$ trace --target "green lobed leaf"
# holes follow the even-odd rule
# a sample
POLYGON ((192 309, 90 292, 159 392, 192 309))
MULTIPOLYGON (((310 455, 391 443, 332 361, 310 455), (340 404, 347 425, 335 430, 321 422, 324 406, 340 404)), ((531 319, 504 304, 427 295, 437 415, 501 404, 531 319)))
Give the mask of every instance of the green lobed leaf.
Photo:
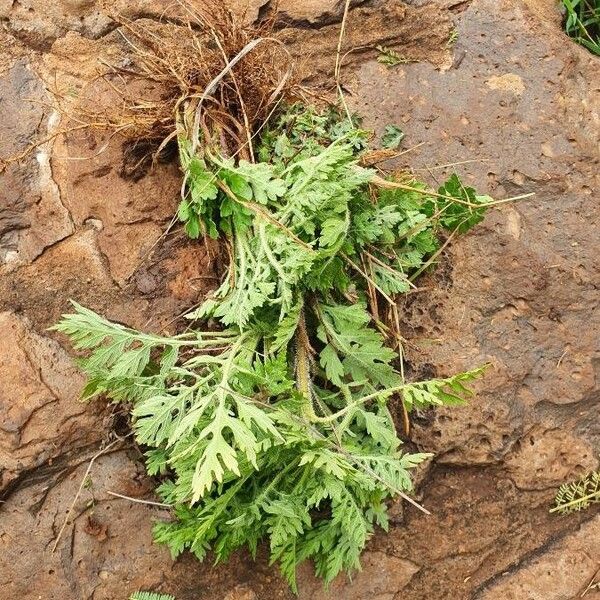
POLYGON ((382 147, 387 149, 391 149, 393 150, 398 149, 404 139, 405 135, 401 128, 394 124, 388 124, 385 128, 381 141, 382 147))

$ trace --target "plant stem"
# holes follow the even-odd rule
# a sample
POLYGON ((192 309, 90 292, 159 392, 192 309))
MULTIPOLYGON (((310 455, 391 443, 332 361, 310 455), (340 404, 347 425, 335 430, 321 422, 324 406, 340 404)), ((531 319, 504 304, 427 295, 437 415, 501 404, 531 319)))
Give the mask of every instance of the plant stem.
POLYGON ((577 498, 565 504, 560 505, 553 508, 548 512, 552 513, 557 512, 569 509, 570 507, 575 506, 581 504, 586 504, 596 500, 600 500, 600 489, 585 496, 577 498))
POLYGON ((310 421, 314 421, 318 419, 314 411, 312 400, 312 386, 310 374, 310 360, 309 351, 310 345, 306 329, 304 310, 301 310, 296 335, 296 380, 297 388, 304 400, 301 411, 302 415, 310 421))

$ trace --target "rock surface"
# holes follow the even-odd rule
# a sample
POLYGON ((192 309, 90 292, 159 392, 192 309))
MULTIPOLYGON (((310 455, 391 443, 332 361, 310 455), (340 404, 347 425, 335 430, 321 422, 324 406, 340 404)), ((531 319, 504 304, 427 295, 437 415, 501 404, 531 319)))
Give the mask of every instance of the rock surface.
POLYGON ((533 600, 566 600, 576 597, 586 597, 593 600, 598 598, 598 593, 594 591, 598 570, 597 558, 600 554, 600 516, 596 516, 576 530, 549 544, 542 554, 532 556, 525 559, 517 570, 494 578, 484 589, 475 594, 474 600, 519 600, 526 598, 533 600), (576 581, 582 582, 578 587, 573 586, 576 581), (569 576, 559 576, 568 572, 569 576))
MULTIPOLYGON (((42 0, 0 0, 0 20, 4 21, 13 35, 31 47, 41 50, 47 50, 53 42, 72 31, 93 39, 99 39, 114 29, 117 21, 125 19, 133 20, 145 17, 164 20, 184 19, 187 14, 185 6, 202 7, 202 0, 189 0, 185 3, 164 3, 153 0, 60 0, 49 2, 42 0)), ((281 0, 277 2, 270 0, 229 0, 226 4, 250 22, 273 11, 277 5, 280 20, 285 23, 303 26, 320 25, 340 20, 343 10, 344 3, 337 0, 281 0)), ((353 0, 352 6, 362 4, 366 0, 353 0)))
POLYGON ((31 332, 28 322, 11 313, 0 313, 0 330, 3 334, 0 343, 0 364, 2 368, 2 387, 0 394, 0 495, 6 495, 6 488, 28 472, 101 437, 98 426, 103 426, 79 400, 80 391, 84 380, 65 351, 54 341, 31 332))
MULTIPOLYGON (((412 376, 446 374, 488 362, 492 365, 474 401, 463 407, 414 415, 411 439, 419 448, 438 454, 433 466, 422 474, 418 498, 432 513, 431 517, 395 506, 391 532, 373 537, 354 582, 339 578, 326 593, 305 565, 299 576, 300 598, 364 600, 567 600, 585 594, 586 600, 598 600, 600 522, 597 509, 560 518, 547 512, 558 484, 598 465, 600 442, 600 341, 598 239, 599 216, 600 62, 564 37, 552 0, 438 0, 412 0, 408 3, 372 1, 351 10, 344 50, 369 45, 345 58, 343 76, 348 102, 366 116, 366 125, 380 133, 389 122, 400 125, 412 150, 388 166, 411 167, 433 183, 455 169, 480 190, 500 198, 534 192, 536 196, 495 209, 473 233, 452 243, 435 272, 421 282, 428 292, 409 296, 402 306, 412 376), (417 61, 389 69, 375 61, 379 43, 417 61)), ((188 555, 173 563, 166 550, 151 543, 151 520, 167 516, 163 508, 148 504, 153 487, 128 436, 126 418, 112 407, 77 402, 82 381, 62 340, 47 331, 73 298, 121 322, 150 329, 173 328, 176 317, 212 286, 214 254, 202 244, 186 241, 180 233, 163 234, 176 206, 179 176, 175 165, 161 164, 137 181, 121 177, 122 147, 76 132, 37 149, 21 163, 11 163, 0 177, 0 376, 0 598, 67 600, 119 600, 138 588, 172 593, 180 600, 291 600, 292 595, 260 551, 256 564, 241 552, 226 566, 201 565, 188 555)), ((13 155, 51 134, 57 125, 46 90, 54 80, 68 89, 94 74, 99 54, 111 52, 114 11, 131 18, 160 18, 164 4, 153 0, 131 2, 0 0, 0 109, 0 156, 13 155)), ((330 83, 343 3, 282 1, 279 6, 291 28, 282 33, 295 57, 304 57, 315 83, 330 83)), ((247 18, 269 15, 271 3, 259 0, 250 3, 247 18)))
MULTIPOLYGON (((60 196, 52 177, 47 149, 39 148, 20 163, 13 163, 8 166, 3 176, 5 188, 3 195, 3 209, 0 215, 0 264, 10 268, 30 262, 38 256, 48 247, 73 233, 74 229, 68 210, 62 205, 60 196)), ((7 155, 17 155, 27 149, 33 135, 44 138, 50 131, 54 115, 47 115, 43 104, 48 100, 42 83, 26 59, 17 59, 0 80, 0 107, 3 117, 0 123, 0 137, 7 155)))
POLYGON ((300 576, 302 584, 298 596, 301 600, 334 600, 343 598, 345 600, 361 600, 365 599, 378 600, 393 600, 399 590, 405 588, 415 574, 419 571, 419 567, 410 561, 379 551, 373 551, 364 553, 362 560, 363 570, 355 575, 351 581, 344 577, 337 578, 327 591, 323 590, 322 582, 314 577, 307 564, 300 576))

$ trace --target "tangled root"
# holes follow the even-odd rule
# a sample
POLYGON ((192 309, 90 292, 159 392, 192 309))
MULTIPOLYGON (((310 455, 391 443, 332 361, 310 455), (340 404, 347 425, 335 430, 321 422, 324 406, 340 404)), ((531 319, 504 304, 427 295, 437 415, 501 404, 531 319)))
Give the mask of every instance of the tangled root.
POLYGON ((298 96, 298 89, 289 53, 275 36, 273 19, 254 24, 247 24, 218 0, 202 0, 193 4, 189 1, 177 0, 174 4, 178 12, 177 19, 169 19, 166 14, 160 22, 144 19, 132 21, 119 17, 115 17, 120 26, 117 32, 120 39, 120 58, 105 65, 99 79, 103 80, 107 94, 102 94, 102 106, 98 107, 97 95, 83 94, 76 108, 68 111, 69 118, 79 125, 89 123, 91 128, 111 130, 124 140, 125 156, 124 175, 136 172, 136 168, 154 158, 170 154, 169 144, 182 134, 191 140, 196 150, 201 139, 203 148, 215 151, 224 156, 238 156, 253 161, 252 139, 276 110, 280 102, 298 96))

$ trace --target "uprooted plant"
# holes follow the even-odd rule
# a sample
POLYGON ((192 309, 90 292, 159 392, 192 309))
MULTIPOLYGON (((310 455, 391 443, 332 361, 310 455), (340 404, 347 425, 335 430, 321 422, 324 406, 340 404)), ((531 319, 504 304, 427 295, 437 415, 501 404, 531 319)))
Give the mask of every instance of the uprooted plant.
POLYGON ((397 295, 411 292, 416 277, 434 261, 446 240, 478 223, 492 200, 463 185, 455 174, 436 192, 408 176, 385 177, 363 164, 369 164, 368 133, 334 107, 318 108, 299 101, 287 67, 281 67, 273 53, 252 54, 255 49, 274 47, 281 59, 280 44, 226 18, 193 13, 199 29, 180 27, 196 60, 186 60, 153 33, 128 25, 139 77, 160 79, 168 93, 171 130, 167 118, 142 120, 158 107, 137 104, 136 135, 176 137, 184 180, 178 215, 191 239, 206 235, 219 240, 230 261, 221 284, 200 307, 188 315, 191 327, 179 335, 165 336, 138 332, 105 319, 79 305, 54 328, 70 336, 75 348, 89 352, 80 364, 90 377, 83 398, 102 396, 131 404, 137 441, 146 449, 148 473, 163 478, 157 493, 174 508, 175 521, 155 525, 155 538, 170 545, 174 557, 187 548, 203 560, 211 550, 220 561, 245 546, 254 555, 261 540, 268 539, 272 558, 295 590, 296 565, 310 558, 318 574, 329 582, 341 571, 358 569, 360 553, 377 525, 387 529, 386 499, 400 496, 410 501, 410 469, 430 455, 402 452, 392 407, 410 410, 462 402, 470 393, 468 384, 482 373, 482 368, 447 378, 413 382, 405 381, 397 295))

